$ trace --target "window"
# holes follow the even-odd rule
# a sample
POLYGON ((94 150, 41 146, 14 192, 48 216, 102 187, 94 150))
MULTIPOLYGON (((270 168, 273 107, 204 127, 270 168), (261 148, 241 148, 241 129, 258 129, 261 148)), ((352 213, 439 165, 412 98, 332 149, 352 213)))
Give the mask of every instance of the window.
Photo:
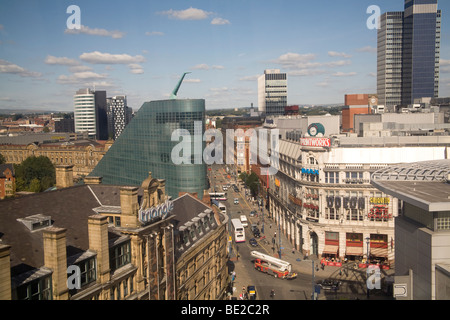
POLYGON ((15 298, 18 300, 52 300, 52 286, 51 275, 49 275, 32 281, 20 286, 16 289, 15 298))
POLYGON ((96 280, 96 260, 94 256, 93 258, 86 260, 76 264, 80 269, 81 282, 81 286, 88 284, 96 280))
POLYGON ((339 172, 325 172, 325 183, 335 184, 339 184, 339 172))
POLYGON ((113 271, 117 269, 130 263, 131 261, 131 248, 130 241, 128 241, 128 242, 120 244, 110 249, 110 265, 111 271, 113 271))

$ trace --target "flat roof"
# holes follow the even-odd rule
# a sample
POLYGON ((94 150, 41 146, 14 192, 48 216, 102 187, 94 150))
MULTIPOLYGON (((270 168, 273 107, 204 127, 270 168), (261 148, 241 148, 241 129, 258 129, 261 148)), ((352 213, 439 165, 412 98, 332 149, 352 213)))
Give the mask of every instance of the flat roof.
POLYGON ((371 181, 373 185, 385 193, 393 196, 416 206, 430 212, 443 211, 450 211, 450 183, 447 181, 450 174, 450 159, 416 162, 414 163, 396 165, 381 169, 372 174, 371 181))

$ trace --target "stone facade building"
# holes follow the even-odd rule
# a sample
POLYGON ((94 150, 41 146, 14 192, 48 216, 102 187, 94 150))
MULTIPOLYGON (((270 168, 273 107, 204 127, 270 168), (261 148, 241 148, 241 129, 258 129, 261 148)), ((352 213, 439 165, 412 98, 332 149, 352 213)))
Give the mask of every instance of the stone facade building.
POLYGON ((189 299, 219 299, 224 296, 227 281, 225 248, 226 244, 224 217, 202 203, 193 196, 186 195, 172 201, 165 193, 165 181, 153 178, 150 174, 140 187, 103 185, 100 177, 88 177, 83 185, 70 186, 71 166, 58 167, 58 190, 11 199, 0 202, 0 299, 83 300, 158 300, 189 299), (197 287, 197 295, 185 295, 182 290, 191 287, 191 280, 197 287), (192 210, 190 204, 196 202, 196 210, 192 210), (192 270, 191 262, 196 266, 192 270), (189 243, 183 239, 190 239, 189 243))

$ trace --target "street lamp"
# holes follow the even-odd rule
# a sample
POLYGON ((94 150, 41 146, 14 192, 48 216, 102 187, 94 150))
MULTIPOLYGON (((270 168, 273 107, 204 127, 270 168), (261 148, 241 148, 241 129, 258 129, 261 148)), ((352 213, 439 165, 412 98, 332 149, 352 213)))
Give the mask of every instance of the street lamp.
MULTIPOLYGON (((370 247, 370 237, 368 237, 366 238, 367 246, 367 256, 366 263, 368 269, 369 267, 369 263, 370 247)), ((370 295, 370 291, 368 283, 367 285, 367 299, 369 299, 370 295)), ((367 275, 368 277, 368 273, 367 271, 367 275)))

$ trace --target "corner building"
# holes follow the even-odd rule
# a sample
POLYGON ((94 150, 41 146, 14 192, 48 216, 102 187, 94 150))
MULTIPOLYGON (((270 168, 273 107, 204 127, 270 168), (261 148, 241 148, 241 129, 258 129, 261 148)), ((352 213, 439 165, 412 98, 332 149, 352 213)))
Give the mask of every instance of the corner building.
POLYGON ((294 247, 306 255, 345 259, 352 261, 364 260, 368 251, 371 259, 377 260, 391 268, 395 260, 394 218, 399 214, 399 200, 371 186, 371 174, 392 164, 431 160, 442 160, 448 156, 449 137, 390 137, 368 138, 343 137, 321 138, 299 138, 294 134, 287 133, 287 139, 280 139, 279 156, 280 167, 277 174, 269 177, 269 213, 294 247))

